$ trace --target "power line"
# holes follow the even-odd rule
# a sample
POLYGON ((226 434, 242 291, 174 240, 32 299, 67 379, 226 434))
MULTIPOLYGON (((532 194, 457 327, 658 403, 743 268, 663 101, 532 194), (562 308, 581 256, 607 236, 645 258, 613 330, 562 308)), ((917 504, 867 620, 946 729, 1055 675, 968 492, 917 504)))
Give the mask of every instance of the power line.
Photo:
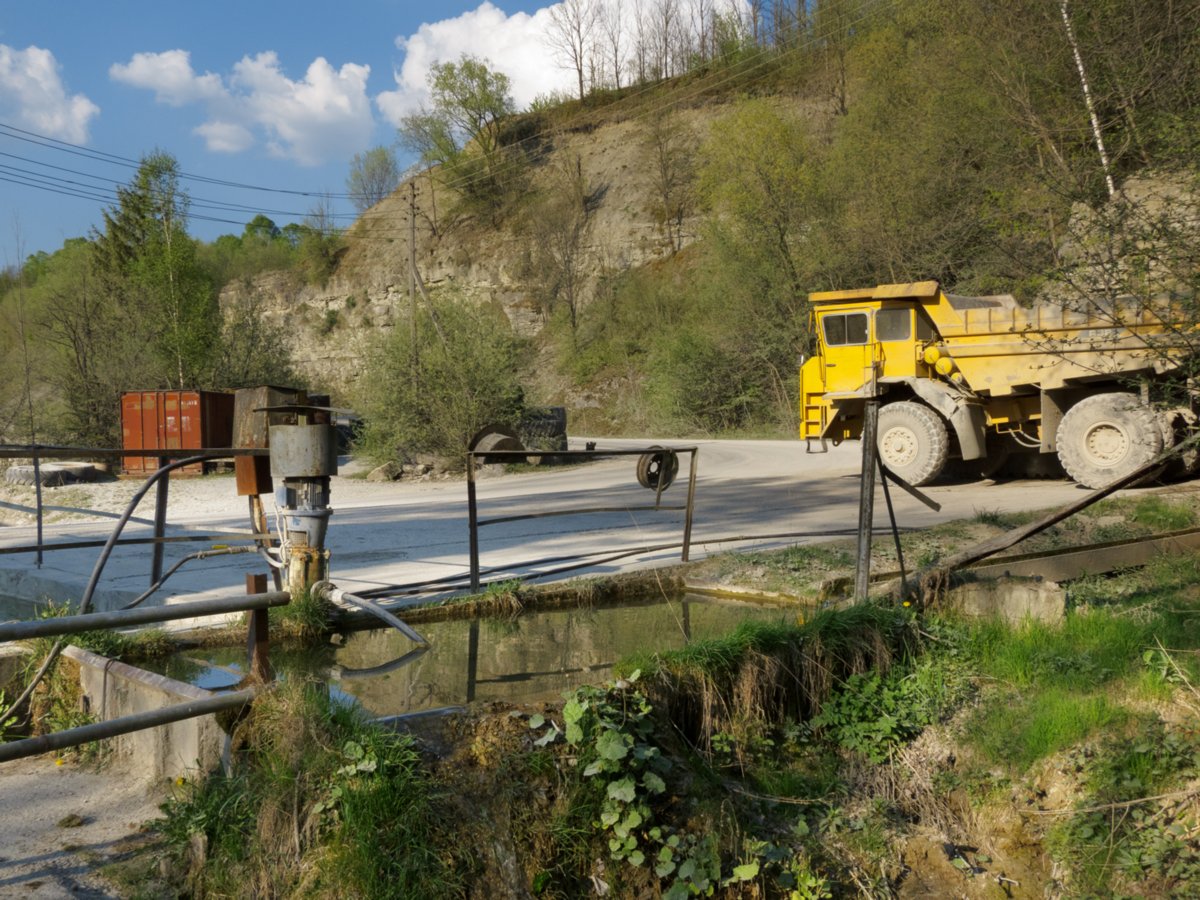
MULTIPOLYGON (((219 202, 211 199, 189 195, 188 199, 189 207, 193 207, 230 212, 244 212, 268 215, 276 215, 302 218, 309 214, 292 210, 280 210, 234 203, 219 202)), ((77 170, 54 165, 18 155, 0 151, 1 156, 88 179, 122 187, 126 184, 118 180, 95 175, 77 170)), ((76 185, 80 184, 69 179, 53 179, 38 172, 0 164, 0 168, 23 173, 31 177, 44 179, 49 183, 76 185)), ((352 220, 358 217, 351 214, 341 214, 333 213, 332 218, 348 218, 352 220)), ((107 196, 114 201, 119 198, 116 191, 109 191, 107 196)), ((102 189, 108 191, 108 188, 93 188, 89 185, 79 185, 89 189, 102 189)))
MULTIPOLYGON (((142 166, 141 161, 85 147, 32 132, 0 121, 0 135, 27 142, 80 157, 136 170, 142 166)), ((354 195, 334 192, 277 188, 221 179, 185 172, 179 172, 181 180, 251 191, 317 198, 352 199, 354 195)))
MULTIPOLYGON (((641 100, 671 82, 670 77, 643 83, 625 93, 612 104, 593 110, 583 110, 559 125, 543 129, 505 146, 506 151, 520 151, 559 133, 580 130, 607 120, 635 121, 656 117, 739 80, 754 79, 802 53, 810 52, 836 32, 850 31, 895 4, 899 0, 866 0, 858 18, 818 31, 812 30, 791 47, 762 46, 729 66, 714 80, 699 80, 693 91, 672 94, 657 104, 642 105, 641 100)), ((11 177, 0 177, 3 181, 66 196, 107 203, 117 202, 118 194, 111 189, 12 167, 0 165, 11 177)), ((138 170, 141 161, 56 139, 0 121, 0 135, 97 162, 138 170)), ((324 199, 355 199, 356 194, 276 188, 181 172, 180 179, 195 183, 257 192, 324 199)), ((265 209, 243 204, 189 197, 189 207, 213 212, 248 213, 303 218, 309 214, 287 210, 265 209)), ((441 181, 443 187, 460 193, 523 163, 511 158, 498 173, 468 175, 441 181)), ((117 180, 0 151, 2 156, 93 181, 123 185, 117 180)), ((327 212, 330 219, 362 222, 395 219, 394 214, 368 211, 360 216, 327 212)), ((406 227, 384 230, 373 228, 371 234, 355 236, 360 240, 403 238, 406 227)), ((242 221, 189 212, 189 219, 244 226, 242 221)))

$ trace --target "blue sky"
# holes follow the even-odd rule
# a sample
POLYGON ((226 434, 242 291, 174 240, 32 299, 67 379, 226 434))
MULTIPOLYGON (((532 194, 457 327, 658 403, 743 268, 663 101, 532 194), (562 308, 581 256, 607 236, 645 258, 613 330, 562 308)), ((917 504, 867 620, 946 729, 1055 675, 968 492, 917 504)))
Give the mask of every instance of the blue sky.
MULTIPOLYGON (((279 224, 301 220, 324 194, 343 194, 349 162, 356 152, 394 142, 396 121, 421 103, 429 65, 471 51, 510 76, 519 107, 552 90, 571 90, 573 75, 556 62, 545 40, 550 4, 524 0, 418 3, 395 0, 350 0, 334 3, 207 0, 186 5, 162 0, 0 0, 0 268, 40 251, 51 252, 98 225, 114 185, 130 181, 139 158, 157 149, 173 154, 185 174, 248 186, 239 187, 188 180, 184 185, 193 199, 191 233, 205 240, 236 232, 261 209, 279 224), (88 200, 54 191, 94 195, 88 200)), ((344 226, 354 219, 348 201, 332 200, 344 226)))

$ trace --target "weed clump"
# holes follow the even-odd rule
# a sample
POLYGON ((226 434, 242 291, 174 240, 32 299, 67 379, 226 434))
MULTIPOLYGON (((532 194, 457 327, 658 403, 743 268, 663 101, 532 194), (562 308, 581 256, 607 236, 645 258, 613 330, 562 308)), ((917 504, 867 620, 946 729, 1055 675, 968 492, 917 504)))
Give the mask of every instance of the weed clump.
POLYGON ((234 733, 235 757, 231 774, 216 773, 195 784, 183 783, 163 808, 166 818, 159 827, 173 854, 176 881, 191 894, 219 896, 282 896, 438 897, 456 895, 460 880, 437 838, 444 827, 436 810, 437 798, 412 741, 367 722, 356 712, 333 705, 324 689, 315 683, 293 682, 262 696, 234 733))
POLYGON ((826 610, 798 625, 746 622, 727 638, 697 642, 683 649, 636 662, 644 673, 647 693, 688 739, 711 751, 713 735, 734 730, 746 721, 804 721, 819 713, 834 689, 855 674, 888 670, 895 661, 905 659, 916 650, 918 639, 912 616, 904 610, 865 604, 842 610, 826 610))
POLYGON ((304 644, 314 644, 324 641, 332 631, 332 616, 334 605, 322 594, 306 591, 283 606, 271 608, 268 614, 270 622, 283 638, 292 639, 304 644))

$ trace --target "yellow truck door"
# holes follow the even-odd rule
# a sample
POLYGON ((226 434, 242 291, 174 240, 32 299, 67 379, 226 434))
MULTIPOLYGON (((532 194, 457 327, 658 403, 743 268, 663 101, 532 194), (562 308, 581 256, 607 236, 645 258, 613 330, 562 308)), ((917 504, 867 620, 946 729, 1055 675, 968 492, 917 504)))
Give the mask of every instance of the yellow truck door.
POLYGON ((824 384, 827 395, 850 394, 869 396, 874 394, 875 357, 874 346, 871 342, 871 313, 870 309, 842 310, 820 314, 819 319, 823 349, 824 384))

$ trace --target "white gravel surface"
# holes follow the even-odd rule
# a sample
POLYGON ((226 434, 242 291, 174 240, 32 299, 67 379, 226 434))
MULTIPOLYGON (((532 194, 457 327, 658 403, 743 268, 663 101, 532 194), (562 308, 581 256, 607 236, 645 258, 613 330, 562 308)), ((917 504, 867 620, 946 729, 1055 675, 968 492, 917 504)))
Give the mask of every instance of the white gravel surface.
POLYGON ((138 842, 142 824, 161 815, 158 807, 166 795, 166 786, 152 784, 131 771, 97 770, 70 762, 56 764, 56 757, 50 755, 0 764, 0 808, 3 812, 0 829, 0 897, 39 898, 113 898, 121 896, 94 871, 125 853, 138 842))

